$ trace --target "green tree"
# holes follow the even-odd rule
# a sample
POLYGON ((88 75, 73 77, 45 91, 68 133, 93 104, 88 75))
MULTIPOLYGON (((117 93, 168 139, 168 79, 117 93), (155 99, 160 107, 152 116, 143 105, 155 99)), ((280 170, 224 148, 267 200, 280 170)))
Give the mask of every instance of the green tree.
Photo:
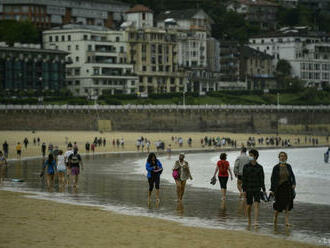
POLYGON ((40 43, 40 34, 36 27, 30 22, 26 21, 22 22, 18 22, 13 20, 3 20, 1 21, 0 22, 0 39, 1 41, 5 41, 7 44, 12 45, 16 42, 25 43, 40 43))
POLYGON ((276 75, 282 77, 286 77, 291 75, 291 68, 292 70, 290 63, 286 60, 282 59, 280 60, 279 60, 276 66, 276 75))

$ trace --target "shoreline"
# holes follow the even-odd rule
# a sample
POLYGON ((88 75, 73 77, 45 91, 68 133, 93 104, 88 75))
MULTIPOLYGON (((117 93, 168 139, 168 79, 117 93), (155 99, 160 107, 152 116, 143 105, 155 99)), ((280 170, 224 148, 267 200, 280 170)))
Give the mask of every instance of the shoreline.
MULTIPOLYGON (((199 148, 191 149, 173 149, 171 152, 172 155, 176 155, 182 152, 187 154, 202 153, 207 153, 220 152, 222 151, 227 152, 240 151, 240 148, 226 147, 222 147, 224 148, 213 148, 197 149, 199 148)), ((149 153, 145 151, 143 152, 139 151, 119 151, 115 152, 96 152, 93 154, 92 152, 88 153, 79 153, 82 157, 89 156, 112 155, 122 155, 127 154, 140 155, 138 154, 144 155, 142 154, 146 155, 149 153)), ((293 149, 316 148, 328 148, 328 146, 324 145, 315 146, 305 145, 307 146, 301 145, 299 146, 282 147, 280 146, 271 146, 253 147, 254 149, 261 150, 267 150, 282 149, 284 150, 289 149, 293 149)), ((14 162, 21 161, 38 159, 42 159, 44 157, 40 156, 30 156, 26 157, 22 157, 21 159, 13 158, 7 159, 8 162, 14 162)), ((166 150, 162 151, 154 152, 159 155, 164 155, 168 154, 166 150)), ((252 146, 251 148, 247 148, 247 150, 252 149, 252 146)), ((151 151, 149 152, 153 152, 155 151, 151 151)))
POLYGON ((237 231, 217 229, 202 227, 190 227, 174 221, 151 217, 120 214, 97 207, 92 206, 76 205, 45 199, 36 199, 30 196, 34 193, 19 193, 0 189, 0 199, 5 197, 6 201, 0 201, 0 207, 7 210, 2 213, 0 232, 0 238, 7 247, 15 247, 25 244, 30 247, 54 247, 52 245, 76 247, 100 247, 108 246, 121 247, 150 247, 150 244, 154 244, 158 247, 168 247, 176 245, 195 247, 218 247, 219 234, 225 247, 238 248, 250 243, 255 247, 265 247, 265 243, 270 248, 278 247, 282 248, 291 247, 303 248, 308 247, 327 247, 307 243, 303 243, 246 231, 237 231), (48 235, 40 235, 45 228, 53 231, 48 235))

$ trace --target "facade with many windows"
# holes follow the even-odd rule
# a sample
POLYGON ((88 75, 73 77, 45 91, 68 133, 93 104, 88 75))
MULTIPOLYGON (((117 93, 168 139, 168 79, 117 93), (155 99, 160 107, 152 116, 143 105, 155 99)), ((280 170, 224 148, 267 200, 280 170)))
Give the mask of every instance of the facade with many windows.
POLYGON ((106 3, 98 1, 79 0, 0 0, 0 19, 5 20, 13 20, 22 21, 29 20, 39 28, 45 30, 55 26, 58 26, 71 23, 78 23, 86 25, 92 25, 109 27, 110 28, 115 26, 116 22, 120 22, 123 18, 125 11, 129 10, 129 5, 118 1, 106 3))
POLYGON ((51 49, 60 49, 68 52, 67 60, 71 62, 67 66, 66 72, 67 82, 67 87, 76 95, 91 97, 101 95, 104 90, 109 91, 113 94, 132 94, 137 92, 137 77, 134 71, 133 65, 129 63, 127 56, 128 45, 124 31, 117 31, 109 30, 103 27, 99 27, 82 25, 72 25, 66 25, 61 28, 55 28, 48 31, 44 31, 43 36, 43 43, 46 48, 51 49))
POLYGON ((37 45, 25 45, 17 44, 13 47, 9 47, 2 43, 0 46, 0 88, 3 90, 37 90, 35 91, 49 90, 58 91, 65 86, 65 68, 66 64, 65 60, 66 52, 57 50, 42 49, 37 45))
POLYGON ((276 67, 277 62, 281 59, 288 61, 292 67, 291 76, 300 78, 306 82, 306 86, 320 86, 330 84, 330 80, 329 76, 330 70, 330 37, 327 35, 319 33, 314 33, 306 31, 302 32, 291 32, 289 31, 285 33, 280 33, 259 37, 254 37, 249 40, 249 46, 260 51, 265 52, 274 57, 273 66, 276 67))
POLYGON ((134 65, 134 70, 137 74, 139 78, 139 87, 138 91, 142 93, 157 93, 180 92, 184 91, 185 79, 184 71, 179 67, 178 60, 178 37, 179 33, 175 30, 167 30, 160 28, 153 27, 152 11, 146 7, 141 5, 138 5, 126 12, 128 23, 124 24, 129 46, 128 53, 128 61, 134 65))

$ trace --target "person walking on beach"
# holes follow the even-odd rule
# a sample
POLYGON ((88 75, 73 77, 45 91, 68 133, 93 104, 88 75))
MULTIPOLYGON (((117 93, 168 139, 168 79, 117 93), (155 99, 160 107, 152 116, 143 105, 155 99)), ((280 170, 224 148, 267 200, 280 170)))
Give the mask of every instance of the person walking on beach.
POLYGON ((73 153, 69 156, 69 167, 71 168, 71 172, 73 184, 74 189, 75 188, 77 188, 79 175, 80 173, 80 165, 82 170, 83 170, 83 163, 80 154, 78 153, 78 149, 74 149, 73 153))
POLYGON ((259 225, 258 224, 259 207, 260 199, 260 194, 261 188, 265 195, 266 191, 264 181, 264 173, 263 168, 260 164, 256 163, 259 156, 258 150, 253 149, 249 151, 249 158, 250 162, 244 166, 243 171, 243 176, 242 185, 243 191, 245 195, 247 207, 246 211, 247 211, 249 226, 251 223, 251 208, 253 203, 254 208, 255 226, 259 225))
POLYGON ((21 159, 22 149, 22 147, 19 141, 16 146, 17 158, 17 159, 21 159))
POLYGON ((42 153, 42 157, 45 157, 46 153, 46 144, 47 143, 43 142, 41 148, 42 153))
POLYGON ((29 143, 28 139, 27 138, 26 136, 23 142, 25 147, 26 150, 29 143))
POLYGON ((66 166, 65 163, 65 157, 62 150, 59 150, 59 152, 57 158, 57 173, 60 187, 64 187, 65 183, 66 166))
POLYGON ((54 177, 56 170, 56 163, 54 157, 54 156, 51 152, 48 156, 48 158, 43 165, 43 169, 41 173, 41 176, 45 175, 44 174, 45 168, 47 173, 47 178, 46 178, 49 191, 52 188, 54 184, 54 177))
POLYGON ((160 181, 160 176, 163 170, 163 168, 161 163, 156 157, 155 153, 150 153, 148 156, 146 163, 147 176, 149 185, 148 198, 148 206, 150 206, 151 200, 151 196, 154 186, 156 189, 156 204, 158 205, 160 201, 159 195, 160 181))
POLYGON ((0 185, 1 185, 5 177, 6 167, 7 169, 7 161, 2 151, 0 151, 0 185))
POLYGON ((185 187, 187 179, 193 180, 192 179, 194 178, 192 178, 188 162, 184 160, 185 156, 185 154, 184 153, 180 153, 179 156, 179 160, 176 161, 173 168, 173 173, 175 170, 177 175, 179 175, 175 178, 177 195, 177 202, 182 201, 185 190, 185 187))
POLYGON ((275 197, 275 201, 273 205, 274 213, 274 224, 276 227, 279 212, 285 211, 285 222, 286 226, 289 226, 288 216, 290 211, 293 207, 293 200, 295 196, 295 191, 296 183, 295 176, 292 169, 291 165, 287 163, 288 155, 284 152, 279 152, 279 163, 274 166, 271 177, 271 186, 270 190, 272 195, 275 197))
POLYGON ((239 190, 240 194, 240 198, 243 198, 244 196, 242 188, 242 179, 244 164, 245 166, 248 162, 249 164, 249 159, 247 155, 246 154, 247 149, 244 147, 242 147, 240 156, 237 157, 235 161, 234 170, 234 174, 237 179, 237 189, 239 190))
POLYGON ((71 170, 69 162, 69 158, 72 153, 73 155, 72 144, 69 143, 67 147, 67 150, 64 155, 65 159, 66 167, 66 177, 67 183, 69 186, 70 182, 71 170))
POLYGON ((3 148, 4 157, 7 158, 8 158, 9 151, 9 147, 7 141, 5 141, 2 146, 3 148))
POLYGON ((221 153, 220 158, 220 159, 217 163, 217 165, 214 173, 214 177, 216 177, 217 172, 218 173, 218 177, 222 194, 222 200, 226 200, 226 192, 228 179, 230 173, 230 177, 232 181, 233 180, 232 171, 231 171, 229 162, 225 159, 227 159, 227 157, 226 153, 221 153), (229 175, 228 173, 229 170, 229 175))

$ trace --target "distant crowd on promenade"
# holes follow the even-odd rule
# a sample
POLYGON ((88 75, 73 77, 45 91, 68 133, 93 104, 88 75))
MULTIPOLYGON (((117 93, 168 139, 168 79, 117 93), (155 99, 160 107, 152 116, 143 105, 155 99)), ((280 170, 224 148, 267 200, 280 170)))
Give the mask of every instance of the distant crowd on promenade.
MULTIPOLYGON (((319 146, 319 137, 305 136, 303 138, 285 139, 280 136, 271 136, 259 137, 257 138, 253 136, 249 137, 245 142, 238 141, 229 137, 211 137, 205 136, 196 141, 189 137, 185 140, 180 136, 170 136, 170 142, 166 143, 164 140, 158 139, 153 141, 146 137, 141 136, 136 141, 135 146, 137 152, 145 152, 149 153, 152 149, 158 152, 166 152, 170 153, 174 147, 180 149, 187 149, 192 148, 195 142, 194 148, 198 148, 198 143, 200 144, 200 148, 207 148, 211 149, 224 148, 235 148, 245 146, 248 148, 254 148, 262 146, 277 147, 289 147, 302 145, 319 146)), ((50 153, 58 154, 59 149, 59 145, 55 145, 50 141, 47 143, 39 137, 34 137, 31 142, 26 136, 23 141, 18 141, 14 146, 13 144, 9 145, 6 140, 2 145, 2 150, 5 158, 8 158, 10 150, 10 146, 13 147, 16 151, 17 159, 21 159, 23 149, 28 150, 31 145, 35 147, 38 146, 43 157, 50 153)), ((99 148, 103 147, 102 151, 119 151, 125 149, 125 138, 116 138, 94 137, 94 140, 87 140, 84 144, 80 144, 79 150, 88 153, 95 153, 99 148)), ((64 145, 66 146, 71 143, 73 147, 79 148, 77 142, 70 142, 69 138, 65 137, 64 145)), ((326 143, 329 144, 329 135, 326 138, 326 143)), ((132 147, 133 144, 128 144, 132 147)))

